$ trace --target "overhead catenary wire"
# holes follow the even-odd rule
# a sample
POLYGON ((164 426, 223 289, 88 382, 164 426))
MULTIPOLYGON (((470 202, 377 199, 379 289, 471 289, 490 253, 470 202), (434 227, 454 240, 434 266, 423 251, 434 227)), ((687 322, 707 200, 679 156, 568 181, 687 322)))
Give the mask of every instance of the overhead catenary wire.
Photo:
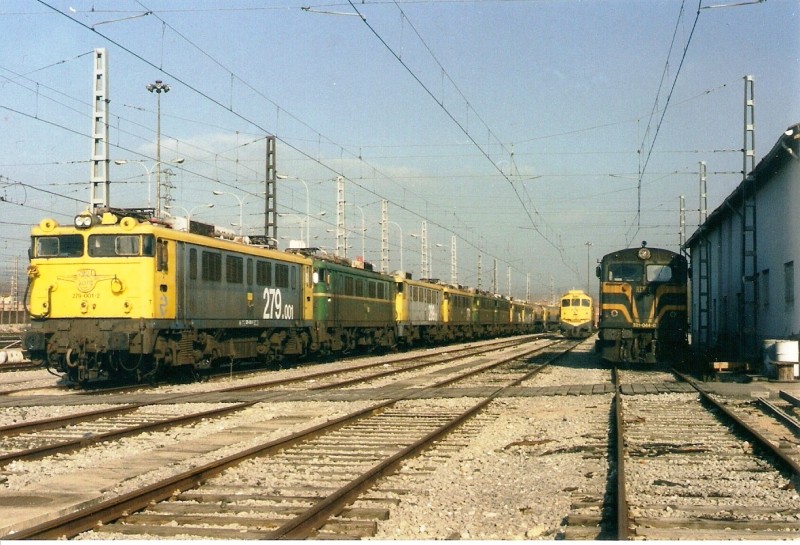
MULTIPOLYGON (((249 118, 237 110, 233 104, 225 104, 220 100, 209 95, 197 87, 189 83, 179 76, 163 68, 160 63, 153 62, 95 28, 80 21, 56 8, 44 0, 36 0, 42 5, 99 36, 144 63, 160 71, 175 82, 184 86, 188 89, 266 134, 272 135, 272 131, 268 130, 260 123, 249 118)), ((333 167, 283 138, 278 138, 289 148, 337 176, 342 176, 357 187, 372 194, 381 197, 378 193, 364 186, 333 167)), ((475 242, 464 239, 462 234, 455 232, 451 227, 429 219, 401 204, 398 208, 423 219, 447 232, 455 235, 469 245, 484 254, 504 262, 508 260, 493 256, 491 252, 479 247, 475 242)), ((251 86, 245 81, 228 70, 232 77, 255 92, 262 98, 275 106, 279 112, 288 113, 285 109, 251 86)), ((349 155, 363 161, 359 154, 353 154, 341 146, 326 138, 326 142, 330 142, 340 147, 343 153, 347 151, 349 155)), ((374 172, 379 173, 386 179, 394 181, 392 177, 383 173, 377 168, 367 164, 374 172)), ((290 117, 311 130, 311 127, 295 116, 290 117)), ((161 20, 162 29, 168 28, 167 23, 161 20)), ((181 34, 175 31, 179 35, 186 39, 181 34)), ((315 132, 322 137, 321 133, 315 132)), ((407 187, 403 190, 408 192, 407 187)), ((154 13, 150 15, 157 17, 154 13)))
MULTIPOLYGON (((661 113, 660 117, 656 126, 650 146, 640 171, 637 192, 637 211, 635 219, 637 230, 628 238, 627 243, 629 246, 638 233, 641 225, 641 190, 642 182, 654 148, 671 99, 673 94, 699 19, 701 11, 702 0, 698 0, 698 6, 693 24, 682 53, 681 59, 661 113)), ((654 103, 647 129, 645 131, 645 139, 649 132, 650 124, 657 109, 658 102, 665 75, 669 65, 669 60, 680 22, 683 16, 685 0, 681 4, 679 15, 677 20, 672 42, 668 53, 662 78, 654 103)), ((644 148, 644 139, 641 147, 644 148)))
MULTIPOLYGON (((524 201, 520 192, 511 179, 502 170, 470 132, 443 103, 408 65, 367 20, 356 7, 352 0, 348 0, 351 7, 360 17, 362 21, 380 42, 434 101, 459 129, 502 176, 509 184, 522 207, 534 230, 549 244, 558 252, 563 264, 572 270, 576 275, 580 275, 576 268, 567 260, 565 250, 561 245, 543 233, 524 201)), ((443 68, 434 55, 435 62, 443 69, 443 68)), ((502 142, 495 137, 498 142, 502 147, 502 142)), ((404 13, 404 20, 408 20, 404 13)), ((490 128, 489 133, 493 136, 490 128)), ((536 210, 537 215, 541 217, 536 210)), ((463 95, 459 89, 459 93, 463 95)))

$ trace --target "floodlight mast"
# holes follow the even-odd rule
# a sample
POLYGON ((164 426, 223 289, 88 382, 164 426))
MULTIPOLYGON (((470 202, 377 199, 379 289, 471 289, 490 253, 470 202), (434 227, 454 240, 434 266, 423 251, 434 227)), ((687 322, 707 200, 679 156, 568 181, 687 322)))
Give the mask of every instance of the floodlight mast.
POLYGON ((156 164, 158 168, 156 172, 156 208, 155 217, 160 219, 161 215, 161 127, 161 114, 160 99, 161 93, 169 92, 170 86, 164 83, 160 80, 156 80, 154 84, 149 84, 145 87, 148 91, 156 93, 157 99, 157 152, 156 164))

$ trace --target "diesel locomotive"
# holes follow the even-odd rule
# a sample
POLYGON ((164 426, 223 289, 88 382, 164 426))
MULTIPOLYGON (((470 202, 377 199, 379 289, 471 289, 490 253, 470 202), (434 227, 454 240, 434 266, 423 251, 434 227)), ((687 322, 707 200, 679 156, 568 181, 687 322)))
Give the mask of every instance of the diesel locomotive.
POLYGON ((194 374, 211 367, 245 361, 271 362, 347 353, 356 350, 384 349, 541 331, 547 327, 546 308, 493 294, 434 281, 414 280, 405 274, 386 275, 371 270, 371 266, 309 251, 286 252, 255 244, 250 240, 225 240, 210 226, 188 221, 189 230, 174 229, 168 222, 119 210, 110 210, 97 214, 87 212, 77 216, 73 225, 61 225, 49 218, 33 228, 26 301, 32 322, 22 341, 31 359, 66 375, 70 382, 81 384, 97 379, 151 380, 173 369, 194 374))
POLYGON ((592 298, 587 294, 581 290, 569 290, 560 298, 560 307, 559 330, 565 337, 572 338, 587 338, 593 334, 594 330, 594 308, 592 298))
POLYGON ((687 294, 688 270, 686 257, 666 249, 648 248, 644 242, 640 248, 624 249, 605 255, 595 271, 600 282, 598 337, 596 348, 604 360, 613 363, 640 363, 653 364, 660 361, 678 360, 683 357, 687 344, 687 294))

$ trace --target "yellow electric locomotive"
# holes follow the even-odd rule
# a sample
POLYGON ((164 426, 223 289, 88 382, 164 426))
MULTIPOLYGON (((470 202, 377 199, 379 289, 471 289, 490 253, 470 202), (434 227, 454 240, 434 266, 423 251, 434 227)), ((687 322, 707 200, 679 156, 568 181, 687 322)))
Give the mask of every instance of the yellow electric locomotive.
POLYGON ((569 338, 586 338, 592 335, 594 331, 594 311, 592 298, 581 290, 570 290, 561 297, 559 325, 559 329, 562 334, 569 338))
POLYGON ((23 341, 31 357, 67 374, 70 380, 81 384, 91 379, 128 376, 141 381, 166 368, 200 369, 222 362, 251 357, 267 360, 278 354, 303 354, 313 341, 308 318, 311 314, 311 261, 303 257, 208 236, 175 230, 160 222, 123 217, 107 211, 100 216, 87 213, 77 216, 73 226, 60 226, 53 220, 45 219, 32 232, 27 297, 32 324, 23 341))

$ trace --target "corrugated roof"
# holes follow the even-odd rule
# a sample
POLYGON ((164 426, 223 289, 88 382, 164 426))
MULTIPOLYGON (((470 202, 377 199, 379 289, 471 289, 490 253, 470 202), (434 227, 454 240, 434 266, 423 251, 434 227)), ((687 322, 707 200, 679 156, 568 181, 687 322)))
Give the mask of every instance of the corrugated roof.
MULTIPOLYGON (((748 176, 755 179, 757 189, 769 182, 784 163, 792 158, 800 161, 800 122, 789 127, 781 136, 768 154, 764 156, 748 176)), ((737 208, 741 201, 742 193, 742 183, 708 216, 705 223, 699 227, 684 244, 684 248, 691 248, 697 241, 704 231, 712 229, 731 214, 736 212, 737 208)))

